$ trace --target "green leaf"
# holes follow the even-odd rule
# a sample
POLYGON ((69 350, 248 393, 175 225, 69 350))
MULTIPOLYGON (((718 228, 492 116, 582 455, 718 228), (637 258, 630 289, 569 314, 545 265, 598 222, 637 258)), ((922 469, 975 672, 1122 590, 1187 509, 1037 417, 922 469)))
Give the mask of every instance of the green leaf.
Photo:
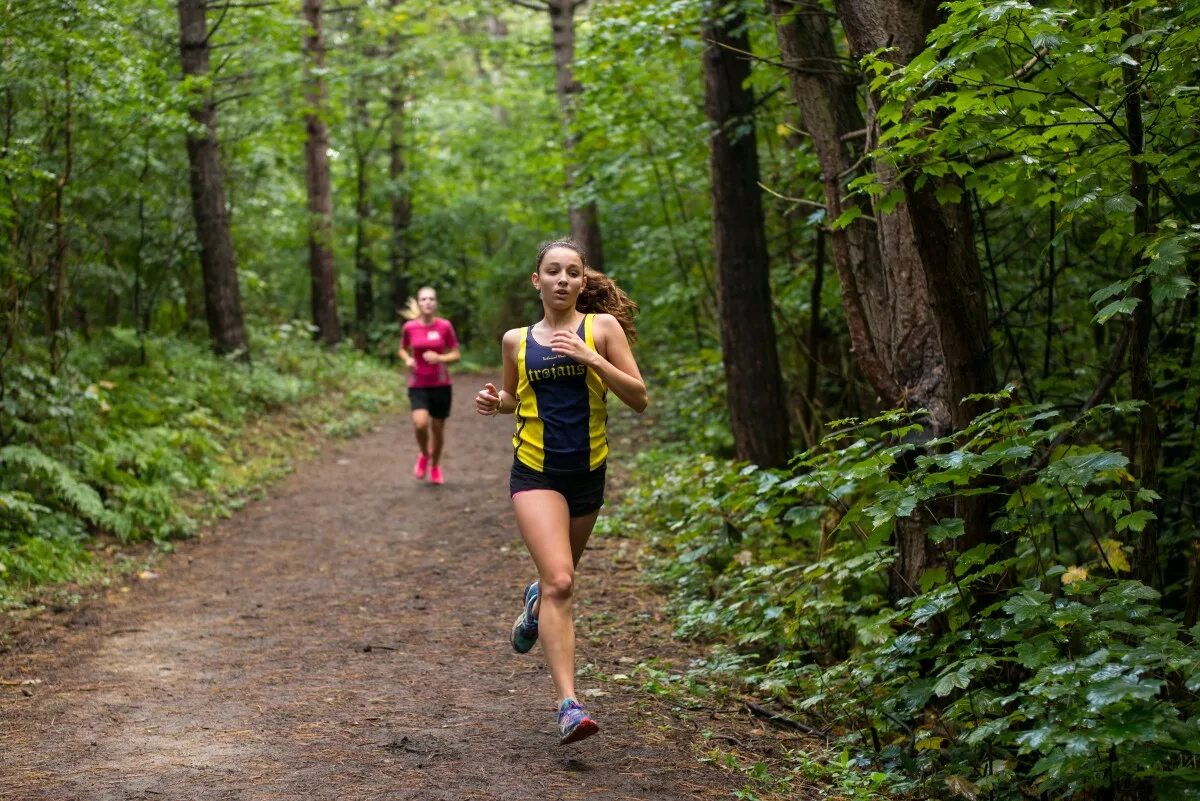
POLYGON ((960 202, 962 198, 962 189, 958 184, 951 183, 939 185, 935 191, 935 196, 939 204, 952 204, 960 202))
POLYGON ((946 518, 929 527, 928 532, 929 539, 935 544, 960 537, 965 533, 964 522, 961 518, 946 518))
POLYGON ((1158 680, 1149 680, 1141 681, 1132 676, 1119 676, 1107 680, 1093 683, 1086 693, 1089 709, 1093 712, 1099 712, 1108 706, 1129 699, 1148 700, 1157 696, 1164 683, 1158 680))
POLYGON ((944 697, 948 695, 956 689, 964 689, 970 684, 970 671, 968 666, 960 666, 959 668, 942 675, 938 680, 934 686, 934 693, 939 697, 944 697))
POLYGON ((863 209, 857 204, 852 204, 842 212, 832 224, 833 229, 838 230, 845 228, 864 215, 863 209))
POLYGON ((1157 518, 1155 514, 1147 510, 1139 510, 1123 516, 1116 521, 1116 531, 1119 532, 1129 530, 1136 532, 1141 532, 1145 528, 1146 523, 1157 518))
POLYGON ((1003 609, 1011 615, 1016 623, 1021 623, 1039 618, 1043 618, 1049 614, 1051 610, 1049 603, 1051 596, 1039 590, 1033 589, 1026 589, 1012 597, 1003 605, 1003 609))
POLYGON ((1094 317, 1092 323, 1103 324, 1113 317, 1119 314, 1131 314, 1138 304, 1139 300, 1135 298, 1126 298, 1110 303, 1100 310, 1094 317))
POLYGON ((1114 451, 1098 451, 1084 454, 1075 453, 1057 459, 1041 472, 1041 476, 1054 482, 1070 485, 1082 486, 1092 483, 1100 473, 1126 468, 1129 461, 1125 455, 1114 451))
POLYGON ((1135 282, 1131 279, 1121 280, 1108 285, 1093 293, 1090 297, 1092 303, 1097 304, 1111 297, 1127 291, 1135 282))
POLYGON ((1188 276, 1180 274, 1167 276, 1154 282, 1152 286, 1151 294, 1153 301, 1157 304, 1186 298, 1196 284, 1188 276))
POLYGON ((1139 204, 1135 199, 1126 194, 1121 194, 1107 199, 1104 204, 1104 209, 1107 214, 1131 214, 1138 208, 1139 204))

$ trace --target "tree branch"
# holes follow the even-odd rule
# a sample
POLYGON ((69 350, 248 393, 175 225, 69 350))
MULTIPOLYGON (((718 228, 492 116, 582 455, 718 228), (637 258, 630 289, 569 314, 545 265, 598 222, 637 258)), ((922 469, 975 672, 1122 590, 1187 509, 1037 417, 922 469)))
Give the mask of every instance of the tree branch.
POLYGON ((510 4, 518 6, 541 13, 547 13, 550 11, 550 7, 548 3, 541 3, 529 2, 526 0, 507 0, 510 4))

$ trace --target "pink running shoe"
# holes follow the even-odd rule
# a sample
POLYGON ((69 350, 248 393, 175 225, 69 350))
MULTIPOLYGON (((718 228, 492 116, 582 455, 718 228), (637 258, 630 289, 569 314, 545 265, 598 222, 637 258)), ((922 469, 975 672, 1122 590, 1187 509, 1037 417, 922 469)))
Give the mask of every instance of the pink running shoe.
POLYGON ((429 460, 427 454, 421 453, 418 457, 413 470, 414 477, 418 479, 424 479, 429 465, 429 460))
POLYGON ((430 480, 435 485, 442 485, 444 482, 443 474, 440 466, 435 465, 430 468, 430 480))

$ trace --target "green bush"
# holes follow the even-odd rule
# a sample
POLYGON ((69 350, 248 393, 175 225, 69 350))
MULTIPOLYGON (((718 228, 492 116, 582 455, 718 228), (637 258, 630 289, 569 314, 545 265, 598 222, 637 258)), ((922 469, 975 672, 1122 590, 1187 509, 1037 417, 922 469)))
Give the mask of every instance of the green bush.
POLYGON ((1128 474, 1124 455, 1077 443, 1089 428, 1133 413, 1135 404, 1099 406, 1074 423, 1047 406, 1011 404, 998 395, 999 406, 952 436, 924 441, 917 418, 895 412, 866 422, 844 421, 819 447, 797 457, 788 470, 770 471, 661 451, 645 453, 613 525, 649 531, 657 580, 670 589, 680 634, 708 639, 716 645, 705 673, 739 682, 754 693, 776 699, 835 735, 864 771, 884 771, 894 791, 979 798, 1191 798, 1200 793, 1194 763, 1200 755, 1200 626, 1186 632, 1152 589, 1130 578, 1129 540, 1152 518, 1137 505, 1149 497, 1128 474), (924 519, 939 557, 907 598, 888 599, 893 527, 904 518, 924 519), (983 542, 967 543, 962 519, 939 515, 949 498, 985 494, 994 503, 993 530, 983 542))
POLYGON ((7 372, 0 471, 0 603, 19 603, 23 593, 40 584, 73 580, 86 573, 88 537, 104 532, 125 541, 162 541, 192 533, 197 524, 187 512, 186 497, 218 497, 245 489, 226 474, 244 458, 237 439, 250 420, 294 406, 315 419, 322 398, 341 398, 351 413, 335 415, 327 434, 350 437, 369 427, 369 416, 395 403, 400 382, 392 369, 349 349, 330 352, 313 341, 306 324, 282 325, 253 337, 251 364, 213 355, 205 343, 172 338, 143 337, 124 329, 112 329, 74 353, 57 377, 30 365, 40 361, 35 354, 7 372))

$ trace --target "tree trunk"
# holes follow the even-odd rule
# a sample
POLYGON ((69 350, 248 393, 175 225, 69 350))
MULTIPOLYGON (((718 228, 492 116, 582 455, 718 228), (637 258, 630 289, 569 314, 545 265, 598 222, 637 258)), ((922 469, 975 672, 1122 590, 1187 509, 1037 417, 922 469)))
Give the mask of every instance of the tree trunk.
MULTIPOLYGON (((199 133, 188 133, 186 141, 193 210, 199 246, 206 315, 212 344, 215 351, 223 354, 240 352, 248 359, 248 345, 241 304, 235 257, 225 192, 224 174, 219 154, 216 131, 217 113, 210 89, 204 89, 202 94, 196 94, 189 115, 200 127, 199 133)), ((181 34, 180 43, 183 74, 203 86, 209 71, 209 46, 203 0, 179 0, 178 6, 181 34)))
POLYGON ((887 406, 898 406, 904 402, 902 386, 895 373, 894 322, 890 314, 891 300, 872 211, 862 198, 843 199, 844 185, 854 174, 854 163, 860 154, 853 147, 865 125, 858 107, 855 77, 836 68, 837 56, 827 14, 818 3, 799 0, 770 0, 782 59, 789 68, 791 91, 820 163, 828 223, 832 223, 848 210, 858 206, 862 216, 844 227, 830 228, 829 237, 835 266, 842 289, 842 300, 853 351, 860 368, 887 406))
MULTIPOLYGON (((879 169, 880 178, 891 188, 903 189, 905 199, 893 211, 878 216, 879 249, 886 260, 885 271, 888 280, 908 277, 907 285, 890 287, 892 304, 897 306, 891 361, 903 395, 915 406, 929 407, 934 433, 942 434, 969 421, 977 411, 974 405, 960 402, 964 395, 992 390, 994 383, 984 282, 977 256, 965 192, 960 200, 943 204, 936 199, 937 190, 951 184, 961 186, 955 178, 931 179, 918 190, 915 171, 902 181, 893 169, 879 169)), ((926 36, 938 22, 938 0, 837 0, 836 7, 855 57, 890 46, 889 58, 904 65, 923 50, 926 36)), ((878 141, 877 96, 868 93, 866 126, 869 143, 878 141)))
POLYGON ((341 338, 337 304, 337 280, 333 251, 333 219, 331 177, 328 157, 329 143, 328 129, 324 120, 326 92, 323 74, 325 63, 325 47, 322 24, 322 0, 304 0, 303 10, 309 29, 305 38, 306 63, 308 70, 305 89, 307 138, 305 148, 309 219, 309 259, 313 320, 318 329, 320 338, 328 345, 337 344, 341 338))
POLYGON ((51 373, 57 374, 62 362, 63 316, 66 294, 66 253, 67 249, 66 226, 63 209, 65 191, 71 175, 73 154, 73 101, 69 56, 63 64, 64 115, 63 122, 63 168, 55 182, 54 199, 54 239, 49 262, 50 287, 47 297, 47 325, 49 344, 49 365, 51 373))
MULTIPOLYGON (((977 259, 966 198, 954 203, 939 204, 935 192, 953 178, 932 180, 918 190, 914 176, 902 179, 894 168, 873 164, 882 182, 903 191, 905 200, 889 213, 876 214, 861 202, 843 200, 844 187, 861 159, 849 143, 865 136, 864 152, 878 139, 877 98, 868 94, 866 121, 859 114, 854 77, 840 71, 828 18, 819 4, 800 0, 770 0, 782 54, 790 70, 792 91, 820 162, 828 216, 833 221, 857 203, 863 214, 830 237, 855 359, 886 405, 928 409, 928 435, 939 436, 967 423, 976 413, 975 405, 960 402, 965 395, 992 390, 994 382, 983 275, 977 259)), ((853 52, 858 56, 891 45, 891 58, 904 64, 923 49, 926 34, 938 20, 936 0, 839 0, 836 5, 853 52)), ((910 518, 898 521, 895 536, 896 558, 893 567, 892 592, 895 597, 910 594, 924 571, 939 559, 924 533, 929 520, 910 518)), ((989 530, 987 503, 967 497, 937 515, 963 517, 969 541, 983 541, 989 530)))
POLYGON ((776 346, 769 281, 769 260, 765 236, 754 123, 754 96, 746 85, 751 71, 745 55, 750 49, 742 13, 718 17, 715 3, 709 3, 711 17, 703 24, 706 113, 711 127, 710 160, 714 248, 717 271, 720 321, 729 408, 737 456, 765 467, 783 467, 791 455, 788 419, 776 346))
MULTIPOLYGON (((1133 311, 1130 347, 1130 378, 1133 398, 1142 402, 1138 418, 1133 464, 1142 487, 1154 491, 1158 490, 1158 466, 1162 445, 1156 406, 1154 379, 1150 363, 1154 313, 1151 278, 1147 276, 1133 288, 1133 296, 1139 301, 1133 311)), ((1137 206, 1134 212, 1134 235, 1141 242, 1146 242, 1154 227, 1150 207, 1149 178, 1145 160, 1145 137, 1139 81, 1141 49, 1134 46, 1129 55, 1136 63, 1124 65, 1126 129, 1131 164, 1130 193, 1137 206)), ((1135 551, 1135 568, 1138 579, 1147 585, 1161 589, 1157 519, 1151 519, 1143 526, 1135 551)), ((1140 32, 1140 25, 1131 22, 1126 25, 1126 37, 1140 32)), ((1159 507, 1152 501, 1143 501, 1138 506, 1157 513, 1159 507)), ((1135 273, 1142 268, 1144 258, 1140 253, 1134 266, 1135 273)))
POLYGON ((370 254, 367 233, 370 217, 370 205, 368 172, 371 152, 373 148, 373 138, 369 136, 370 122, 366 98, 361 92, 355 99, 355 112, 357 123, 355 158, 356 181, 355 274, 355 342, 360 349, 367 346, 367 331, 372 321, 374 306, 374 279, 375 267, 370 254))
MULTIPOLYGON (((572 131, 578 99, 583 87, 574 79, 573 68, 575 41, 574 16, 576 8, 583 4, 578 0, 547 0, 551 23, 554 61, 556 72, 556 91, 562 113, 567 164, 566 189, 569 194, 589 181, 574 162, 574 155, 577 139, 572 131)), ((603 272, 604 262, 597 206, 593 199, 580 204, 569 203, 569 216, 571 236, 582 248, 588 258, 588 266, 603 272)))
MULTIPOLYGON (((389 175, 391 187, 391 235, 389 241, 389 260, 392 282, 392 306, 397 316, 405 310, 410 293, 409 263, 411 259, 409 237, 412 218, 412 207, 411 194, 407 184, 406 166, 403 142, 405 101, 405 86, 398 76, 393 76, 388 92, 390 121, 389 130, 389 175)), ((393 63, 398 59, 399 39, 394 34, 389 41, 389 49, 393 63)), ((389 8, 395 9, 399 4, 400 0, 390 0, 389 8)))

